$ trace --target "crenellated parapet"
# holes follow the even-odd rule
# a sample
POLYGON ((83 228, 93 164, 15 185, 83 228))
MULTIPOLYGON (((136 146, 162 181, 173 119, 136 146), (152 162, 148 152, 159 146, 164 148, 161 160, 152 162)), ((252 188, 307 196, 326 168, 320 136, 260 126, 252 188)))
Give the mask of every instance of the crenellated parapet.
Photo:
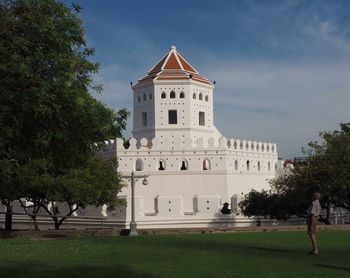
POLYGON ((122 151, 157 151, 161 150, 166 151, 195 150, 209 150, 236 151, 248 153, 277 154, 277 147, 275 143, 257 142, 258 141, 244 140, 231 138, 229 139, 222 137, 218 140, 211 138, 207 140, 200 138, 193 140, 190 138, 172 137, 163 139, 155 138, 149 140, 145 138, 138 140, 134 138, 129 139, 128 142, 124 142, 124 140, 120 138, 114 139, 116 140, 105 141, 105 149, 107 152, 122 151))
POLYGON ((207 140, 200 138, 194 141, 189 138, 174 137, 168 138, 154 138, 150 140, 143 138, 139 140, 132 138, 126 142, 119 138, 105 142, 105 146, 106 152, 102 153, 103 156, 116 156, 118 160, 118 169, 120 172, 127 171, 143 171, 161 174, 178 172, 180 170, 188 170, 192 172, 208 171, 208 173, 219 172, 227 172, 252 174, 257 173, 274 174, 276 168, 277 158, 277 153, 276 144, 237 139, 228 139, 221 137, 218 141, 211 137, 207 140))

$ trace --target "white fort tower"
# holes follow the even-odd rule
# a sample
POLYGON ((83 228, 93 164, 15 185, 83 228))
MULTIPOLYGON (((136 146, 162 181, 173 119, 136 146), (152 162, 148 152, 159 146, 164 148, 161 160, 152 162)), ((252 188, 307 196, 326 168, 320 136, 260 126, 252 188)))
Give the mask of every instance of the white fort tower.
POLYGON ((177 52, 175 47, 172 46, 169 53, 156 65, 149 71, 147 76, 139 80, 137 84, 132 87, 134 94, 134 125, 133 134, 135 139, 145 138, 150 139, 157 138, 161 140, 169 139, 172 142, 174 137, 182 138, 190 138, 194 141, 199 138, 207 139, 212 138, 218 139, 222 136, 214 126, 213 109, 213 93, 214 85, 205 78, 201 77, 196 69, 195 69, 177 52))
MULTIPOLYGON (((124 175, 129 175, 133 171, 137 174, 149 175, 147 187, 139 181, 136 185, 135 191, 136 219, 139 228, 204 227, 222 225, 241 225, 246 219, 239 214, 238 203, 244 194, 253 189, 259 190, 268 186, 268 180, 274 177, 277 160, 277 151, 276 144, 236 139, 227 139, 215 128, 213 111, 214 95, 214 84, 200 75, 198 71, 176 51, 173 45, 169 52, 142 78, 133 87, 133 135, 127 147, 121 139, 107 142, 109 155, 116 155, 118 159, 118 171, 124 175), (219 212, 224 202, 231 204, 232 215, 224 215, 219 212)), ((118 223, 127 227, 130 220, 130 200, 131 196, 130 185, 121 192, 120 197, 127 199, 128 207, 121 207, 109 213, 110 217, 116 218, 118 223)))

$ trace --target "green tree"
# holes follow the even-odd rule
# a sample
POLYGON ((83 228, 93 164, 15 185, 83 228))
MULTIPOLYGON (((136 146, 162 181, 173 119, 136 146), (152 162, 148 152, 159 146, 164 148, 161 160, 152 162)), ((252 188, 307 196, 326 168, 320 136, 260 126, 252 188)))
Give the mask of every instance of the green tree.
POLYGON ((64 174, 53 176, 54 167, 45 160, 36 160, 28 163, 18 171, 18 186, 25 185, 23 189, 26 193, 26 199, 32 202, 32 206, 25 208, 30 210, 33 215, 34 224, 37 229, 36 216, 40 209, 44 210, 53 220, 55 225, 55 229, 59 229, 60 225, 79 208, 84 208, 88 206, 100 206, 107 203, 110 207, 121 203, 117 196, 121 189, 122 182, 120 177, 117 173, 117 166, 116 159, 104 159, 94 156, 89 159, 82 167, 68 169, 64 174), (66 203, 69 211, 64 214, 58 210, 57 202, 66 203))
POLYGON ((320 134, 321 138, 323 139, 321 143, 313 142, 309 144, 310 148, 308 151, 310 159, 310 164, 314 169, 313 173, 317 183, 319 183, 324 195, 323 199, 333 203, 333 205, 350 210, 350 123, 342 123, 340 126, 340 130, 336 130, 332 132, 324 132, 320 134))
POLYGON ((270 181, 271 188, 268 193, 266 191, 249 193, 241 204, 242 211, 245 215, 252 216, 267 216, 278 219, 287 219, 294 215, 301 217, 306 217, 306 211, 310 203, 311 194, 316 190, 321 192, 321 206, 326 212, 326 217, 320 216, 320 220, 330 225, 330 218, 332 208, 340 207, 349 210, 350 198, 350 123, 345 124, 340 124, 340 129, 332 132, 320 132, 321 142, 310 142, 308 149, 303 151, 309 156, 304 163, 297 164, 290 175, 278 177, 270 181), (262 213, 260 209, 262 202, 266 208, 262 213))
MULTIPOLYGON (((7 205, 21 196, 34 201, 35 211, 47 205, 54 197, 62 201, 71 202, 69 195, 63 193, 67 189, 63 184, 63 180, 70 184, 75 179, 73 173, 77 175, 92 173, 91 165, 97 150, 104 147, 102 143, 94 144, 112 138, 121 137, 126 125, 127 110, 123 109, 117 112, 106 107, 92 96, 89 91, 101 92, 102 87, 93 83, 92 75, 98 73, 99 65, 88 60, 94 53, 94 49, 87 47, 82 22, 79 16, 80 6, 74 5, 71 9, 54 0, 1 0, 0 5, 0 173, 0 200, 7 205), (25 176, 26 185, 22 182, 25 176)), ((103 189, 107 192, 118 192, 105 177, 102 181, 107 186, 99 185, 99 191, 103 189)), ((83 198, 88 186, 86 182, 76 189, 75 196, 79 195, 83 198)), ((121 188, 122 185, 119 179, 112 175, 110 180, 121 188)), ((107 166, 100 161, 98 169, 107 166)))
POLYGON ((240 203, 239 205, 240 205, 241 212, 245 215, 249 217, 253 216, 262 217, 266 217, 270 215, 269 204, 270 206, 269 200, 269 196, 270 196, 268 191, 263 190, 259 192, 255 190, 251 190, 240 203))
POLYGON ((246 194, 244 200, 241 201, 239 205, 242 213, 246 216, 250 217, 254 216, 260 218, 260 217, 267 218, 271 218, 279 220, 286 220, 291 216, 296 214, 294 211, 294 207, 290 199, 284 194, 278 194, 271 191, 263 190, 260 192, 253 190, 246 194))

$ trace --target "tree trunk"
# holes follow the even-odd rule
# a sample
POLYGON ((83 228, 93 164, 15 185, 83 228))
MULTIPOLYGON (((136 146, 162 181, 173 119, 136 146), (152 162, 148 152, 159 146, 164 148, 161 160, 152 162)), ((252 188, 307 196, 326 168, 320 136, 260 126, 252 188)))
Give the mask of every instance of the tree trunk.
POLYGON ((55 230, 59 230, 62 223, 75 212, 78 208, 78 206, 77 205, 74 209, 73 206, 75 205, 70 205, 68 204, 70 211, 67 215, 63 216, 62 215, 60 221, 58 216, 59 212, 57 207, 53 207, 52 213, 45 205, 41 205, 46 212, 50 215, 54 222, 54 224, 55 230))
POLYGON ((58 230, 60 226, 61 226, 63 222, 67 220, 69 216, 70 217, 78 208, 78 206, 77 206, 74 208, 73 209, 74 205, 68 204, 70 210, 69 213, 64 216, 63 215, 59 221, 58 222, 56 217, 57 225, 56 222, 55 223, 55 229, 58 230), (57 229, 56 227, 57 226, 57 229))
POLYGON ((327 225, 331 225, 330 219, 331 213, 331 206, 329 206, 328 205, 327 210, 326 218, 324 223, 327 225))
POLYGON ((33 221, 34 228, 35 230, 39 230, 39 228, 37 220, 37 215, 40 208, 40 206, 34 206, 33 208, 33 212, 31 216, 33 221))
POLYGON ((56 216, 52 216, 52 218, 54 221, 55 230, 59 230, 60 226, 60 224, 58 220, 58 217, 56 216))
POLYGON ((35 230, 39 230, 37 219, 37 215, 32 215, 31 217, 33 222, 34 228, 35 230))
POLYGON ((7 231, 11 231, 12 229, 12 221, 13 213, 13 209, 11 204, 7 204, 6 208, 5 223, 5 230, 7 231))
POLYGON ((24 205, 24 204, 21 198, 20 197, 19 201, 21 205, 21 206, 24 210, 25 214, 28 215, 31 219, 33 223, 34 227, 35 230, 39 230, 39 228, 37 220, 37 215, 39 211, 40 207, 39 205, 36 205, 36 201, 33 201, 33 205, 28 206, 24 205), (28 208, 33 208, 32 214, 29 214, 28 212, 28 208))

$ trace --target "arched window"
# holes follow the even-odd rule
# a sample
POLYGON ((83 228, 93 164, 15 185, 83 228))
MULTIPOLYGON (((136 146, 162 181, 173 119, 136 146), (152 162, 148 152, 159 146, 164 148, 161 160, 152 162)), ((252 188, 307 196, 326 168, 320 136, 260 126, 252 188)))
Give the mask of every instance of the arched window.
POLYGON ((203 165, 203 170, 210 170, 210 163, 209 159, 205 159, 203 160, 203 164, 202 167, 203 165))
POLYGON ((249 171, 250 171, 250 163, 249 159, 246 163, 246 170, 249 171))
POLYGON ((238 162, 239 161, 235 160, 235 169, 237 172, 238 168, 238 162))
POLYGON ((271 171, 271 165, 269 161, 268 164, 268 171, 271 171))
POLYGON ((259 160, 257 163, 258 172, 259 171, 261 170, 261 165, 259 160))
POLYGON ((146 94, 143 95, 143 100, 146 101, 146 94))
POLYGON ((181 98, 185 98, 185 96, 184 92, 181 92, 179 97, 181 98))
POLYGON ((170 98, 175 98, 176 96, 175 92, 173 91, 171 91, 170 96, 170 98))
POLYGON ((166 93, 164 92, 162 92, 161 97, 163 99, 167 98, 166 97, 166 93))
POLYGON ((203 96, 201 92, 199 95, 199 100, 202 100, 203 98, 203 96))
POLYGON ((196 95, 197 94, 193 93, 193 99, 196 99, 196 95))
POLYGON ((141 159, 137 159, 135 165, 135 170, 138 171, 142 171, 143 169, 143 161, 141 159))
POLYGON ((188 170, 188 164, 186 160, 184 158, 182 161, 181 159, 180 170, 188 170))
POLYGON ((208 103, 209 99, 207 94, 205 97, 205 101, 207 101, 208 103))
POLYGON ((141 102, 141 98, 142 97, 138 96, 138 102, 141 102))
POLYGON ((159 160, 158 170, 161 171, 165 170, 165 161, 163 160, 159 160))

